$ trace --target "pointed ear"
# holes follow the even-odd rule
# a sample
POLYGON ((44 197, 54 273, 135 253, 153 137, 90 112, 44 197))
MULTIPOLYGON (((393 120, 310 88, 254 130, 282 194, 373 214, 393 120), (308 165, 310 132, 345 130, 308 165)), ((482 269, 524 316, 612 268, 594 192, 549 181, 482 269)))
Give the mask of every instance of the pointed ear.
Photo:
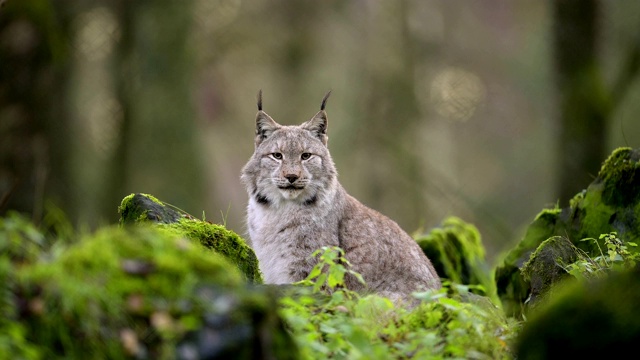
POLYGON ((328 121, 326 112, 324 110, 320 110, 313 118, 306 122, 301 125, 302 128, 312 132, 326 147, 328 139, 327 132, 328 121))
POLYGON ((327 132, 328 121, 325 109, 327 100, 331 93, 330 90, 323 98, 321 104, 321 109, 313 118, 306 122, 301 125, 301 127, 310 131, 316 135, 326 147, 328 139, 327 132))
POLYGON ((281 127, 278 123, 277 123, 267 114, 263 110, 259 110, 256 116, 256 133, 255 142, 257 146, 264 140, 271 135, 271 133, 281 127))

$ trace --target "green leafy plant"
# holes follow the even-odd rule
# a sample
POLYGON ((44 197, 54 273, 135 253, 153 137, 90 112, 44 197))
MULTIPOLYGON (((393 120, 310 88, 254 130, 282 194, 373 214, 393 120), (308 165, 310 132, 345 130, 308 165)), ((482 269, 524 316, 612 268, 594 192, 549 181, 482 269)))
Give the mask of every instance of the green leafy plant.
MULTIPOLYGON (((334 246, 329 247, 325 246, 315 251, 311 256, 319 260, 307 277, 303 280, 297 283, 297 285, 312 286, 314 292, 319 292, 322 288, 329 294, 334 293, 336 289, 343 289, 345 286, 345 276, 350 275, 355 277, 360 283, 365 284, 364 280, 360 274, 350 269, 351 265, 348 260, 344 257, 344 250, 338 247, 334 246)), ((356 294, 348 291, 345 293, 351 296, 356 294)))
POLYGON ((618 265, 620 265, 625 268, 630 268, 635 266, 637 260, 640 256, 640 254, 635 253, 631 253, 628 249, 627 245, 633 247, 637 247, 637 244, 633 242, 628 242, 625 244, 622 240, 618 238, 616 232, 612 232, 608 234, 602 234, 599 238, 604 240, 605 245, 607 248, 607 252, 608 256, 603 257, 606 259, 608 257, 608 260, 611 267, 618 265))
POLYGON ((637 244, 633 242, 625 242, 618 237, 617 232, 612 232, 605 234, 601 234, 597 240, 594 238, 587 238, 580 240, 586 242, 593 242, 599 251, 599 255, 594 257, 590 256, 584 251, 575 247, 579 259, 575 262, 567 265, 559 263, 568 273, 579 279, 590 279, 604 276, 612 270, 620 270, 633 268, 640 259, 640 253, 633 252, 629 251, 629 247, 637 247, 637 244), (606 253, 604 252, 599 241, 602 240, 606 249, 606 253))
POLYGON ((303 359, 369 359, 373 358, 396 359, 449 358, 454 357, 504 359, 511 359, 510 345, 520 326, 514 319, 507 318, 499 307, 495 306, 488 298, 474 294, 470 290, 479 291, 481 287, 456 284, 444 280, 443 289, 415 293, 414 297, 420 302, 413 307, 406 307, 374 294, 358 294, 346 288, 344 280, 346 276, 353 276, 364 283, 362 277, 352 270, 341 248, 326 247, 314 252, 319 261, 307 278, 297 284, 298 291, 281 299, 280 311, 300 349, 303 359))

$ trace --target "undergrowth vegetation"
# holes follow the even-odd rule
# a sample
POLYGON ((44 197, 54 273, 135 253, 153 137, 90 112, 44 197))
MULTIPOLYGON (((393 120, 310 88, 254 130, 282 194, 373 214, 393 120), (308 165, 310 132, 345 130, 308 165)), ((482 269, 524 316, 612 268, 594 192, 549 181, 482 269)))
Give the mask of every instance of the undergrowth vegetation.
MULTIPOLYGON (((512 359, 511 345, 521 324, 513 319, 505 317, 500 308, 490 302, 488 298, 470 293, 471 287, 445 282, 443 289, 413 294, 419 303, 412 306, 395 304, 386 298, 371 294, 362 295, 344 288, 344 277, 349 274, 362 278, 351 270, 342 250, 335 247, 324 247, 314 254, 320 260, 306 280, 299 283, 300 289, 292 294, 281 299, 281 312, 300 348, 302 359, 380 359, 433 358, 512 359)), ((482 290, 478 285, 473 290, 482 290)))
MULTIPOLYGON (((82 358, 87 353, 96 354, 97 358, 153 358, 182 359, 186 350, 210 349, 211 340, 202 334, 219 334, 220 349, 239 358, 250 358, 265 349, 271 349, 277 358, 324 359, 518 359, 530 340, 521 341, 527 326, 559 298, 555 289, 530 318, 508 316, 499 302, 486 294, 483 285, 466 285, 443 279, 442 289, 412 293, 413 301, 394 301, 375 294, 350 291, 345 285, 349 277, 365 282, 362 276, 353 270, 342 248, 325 246, 312 254, 318 261, 306 279, 284 289, 252 283, 225 257, 205 250, 202 242, 165 231, 161 227, 106 227, 93 233, 74 234, 70 231, 44 231, 16 214, 0 219, 0 357, 7 354, 24 359, 59 358, 82 358), (262 345, 255 348, 256 337, 262 345)), ((623 241, 614 231, 595 238, 582 239, 597 248, 595 256, 571 244, 569 262, 552 256, 550 263, 539 262, 578 279, 571 284, 590 288, 593 281, 636 268, 640 258, 635 242, 623 241)))
POLYGON ((599 235, 599 240, 602 240, 606 249, 606 255, 599 243, 595 238, 587 238, 580 240, 584 242, 593 242, 599 251, 600 255, 591 257, 581 249, 574 247, 578 257, 578 260, 570 264, 564 264, 560 261, 559 265, 563 267, 567 272, 576 278, 584 280, 599 278, 605 276, 611 271, 632 269, 640 259, 640 253, 629 251, 629 247, 637 247, 637 244, 633 242, 624 242, 618 237, 617 231, 599 235))

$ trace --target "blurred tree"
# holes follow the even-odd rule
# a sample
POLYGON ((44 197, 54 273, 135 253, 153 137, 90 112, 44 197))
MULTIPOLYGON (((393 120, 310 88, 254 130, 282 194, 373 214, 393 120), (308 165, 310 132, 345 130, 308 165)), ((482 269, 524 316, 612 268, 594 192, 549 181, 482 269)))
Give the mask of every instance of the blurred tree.
POLYGON ((103 203, 103 211, 108 211, 110 206, 109 199, 126 196, 127 188, 128 159, 132 140, 131 128, 132 118, 132 96, 131 92, 132 88, 133 70, 131 64, 131 57, 134 51, 134 7, 131 2, 123 0, 113 2, 113 7, 120 26, 120 37, 117 43, 113 72, 116 74, 115 95, 122 111, 122 117, 118 130, 119 135, 109 168, 109 180, 106 186, 105 197, 103 203))
POLYGON ((365 111, 359 120, 359 128, 355 147, 366 153, 365 158, 370 159, 362 169, 364 173, 362 184, 364 198, 373 200, 368 205, 378 209, 386 209, 389 215, 405 226, 419 224, 424 218, 429 218, 427 202, 424 196, 426 183, 419 157, 415 152, 417 139, 416 134, 421 115, 415 92, 416 70, 415 58, 416 44, 408 29, 408 21, 409 1, 404 0, 395 2, 382 2, 368 5, 370 21, 362 23, 367 41, 363 42, 362 52, 366 69, 364 96, 366 104, 365 111))
MULTIPOLYGON (((309 1, 297 1, 291 2, 285 1, 280 3, 281 9, 282 22, 288 29, 288 39, 284 43, 277 62, 278 66, 276 69, 280 75, 283 82, 283 86, 288 94, 294 94, 301 93, 305 88, 308 80, 305 74, 309 70, 311 61, 314 60, 315 48, 314 28, 308 25, 318 20, 318 11, 310 11, 309 1)), ((283 120, 295 122, 299 122, 307 120, 306 118, 298 118, 301 109, 297 109, 290 107, 285 107, 283 120)), ((315 94, 317 98, 321 94, 315 94)))
POLYGON ((198 211, 203 208, 201 201, 203 191, 201 158, 195 137, 196 132, 191 99, 191 85, 193 64, 189 38, 192 19, 192 1, 73 1, 21 0, 8 2, 0 12, 0 216, 11 209, 30 214, 38 222, 42 216, 45 200, 53 200, 73 221, 96 225, 106 219, 113 223, 117 218, 117 206, 122 198, 132 192, 150 192, 187 210, 198 211), (79 77, 102 72, 109 61, 95 62, 95 58, 115 60, 106 84, 95 84, 106 79, 98 76, 84 82, 78 81, 79 77), (113 77, 116 89, 105 94, 115 93, 116 100, 104 96, 105 92, 80 96, 110 86, 113 77), (116 139, 115 151, 106 151, 95 142, 116 139), (110 58, 107 44, 116 35, 116 55, 110 58), (113 34, 102 26, 111 18, 115 19, 113 34), (95 123, 107 119, 113 127, 95 123), (96 137, 96 132, 109 132, 108 136, 96 137), (111 156, 111 167, 103 160, 111 156), (101 112, 98 118, 91 111, 101 112))
POLYGON ((560 132, 559 141, 559 174, 560 178, 558 192, 561 203, 564 204, 591 182, 592 176, 596 174, 605 154, 607 103, 608 99, 604 87, 597 57, 598 24, 597 19, 599 4, 598 0, 560 0, 551 2, 554 13, 554 21, 555 53, 554 57, 559 99, 560 132))
POLYGON ((605 84, 598 60, 597 44, 600 33, 599 21, 602 10, 600 0, 551 0, 554 19, 554 61, 559 102, 560 131, 559 142, 559 172, 558 194, 561 204, 565 204, 593 180, 606 156, 607 124, 609 118, 626 93, 640 66, 640 43, 636 42, 632 45, 612 87, 608 88, 605 84))
POLYGON ((124 196, 132 192, 149 192, 187 211, 196 214, 203 208, 202 160, 196 136, 196 129, 191 98, 191 88, 194 60, 189 37, 192 23, 193 1, 132 1, 121 0, 113 3, 121 34, 117 47, 115 65, 113 69, 116 80, 116 95, 122 111, 122 120, 118 130, 118 143, 111 164, 108 188, 103 204, 103 212, 115 220, 115 207, 124 196))
POLYGON ((70 68, 69 45, 71 16, 69 11, 59 11, 68 5, 67 1, 22 0, 7 2, 0 12, 0 216, 13 209, 30 215, 38 223, 42 218, 45 199, 51 199, 69 213, 74 213, 76 201, 69 155, 72 150, 69 138, 71 134, 67 90, 70 68))

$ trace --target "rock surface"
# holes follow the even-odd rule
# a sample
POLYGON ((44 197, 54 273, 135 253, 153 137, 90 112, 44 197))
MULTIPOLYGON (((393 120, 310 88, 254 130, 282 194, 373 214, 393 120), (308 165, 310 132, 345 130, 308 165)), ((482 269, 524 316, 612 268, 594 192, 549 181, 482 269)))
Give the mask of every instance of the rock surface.
POLYGON ((240 236, 222 226, 199 220, 190 215, 178 210, 148 194, 131 194, 123 199, 118 209, 120 216, 120 224, 126 225, 140 223, 154 223, 159 228, 178 236, 183 236, 198 242, 207 248, 224 256, 238 267, 248 281, 255 283, 262 283, 262 275, 259 269, 257 257, 254 252, 240 236))
POLYGON ((80 359, 89 357, 99 359, 222 359, 233 358, 242 359, 297 358, 297 347, 276 311, 277 297, 269 288, 248 283, 245 277, 227 257, 206 249, 198 243, 155 226, 105 227, 92 234, 86 234, 67 241, 48 239, 26 220, 17 215, 0 219, 0 307, 3 315, 0 319, 0 354, 11 354, 12 358, 37 359, 80 359))
POLYGON ((579 241, 586 238, 598 239, 601 234, 616 232, 622 241, 629 242, 638 242, 640 238, 640 149, 620 148, 613 152, 603 165, 597 177, 587 188, 572 199, 568 207, 543 210, 527 229, 523 238, 514 249, 507 253, 502 262, 495 270, 495 278, 498 294, 506 313, 512 316, 521 316, 526 307, 524 302, 530 297, 532 289, 530 279, 538 278, 555 279, 555 275, 535 272, 556 271, 552 266, 540 267, 525 276, 522 271, 531 256, 544 241, 555 236, 563 237, 589 256, 598 256, 604 245, 600 239, 598 245, 592 241, 579 241))
POLYGON ((475 226, 467 223, 456 217, 449 217, 443 221, 442 226, 432 229, 429 233, 417 237, 416 240, 426 255, 432 262, 436 271, 441 278, 446 279, 458 284, 473 285, 481 285, 485 290, 479 294, 488 296, 493 300, 497 301, 494 284, 491 278, 491 273, 488 265, 485 260, 485 253, 480 234, 475 226))

